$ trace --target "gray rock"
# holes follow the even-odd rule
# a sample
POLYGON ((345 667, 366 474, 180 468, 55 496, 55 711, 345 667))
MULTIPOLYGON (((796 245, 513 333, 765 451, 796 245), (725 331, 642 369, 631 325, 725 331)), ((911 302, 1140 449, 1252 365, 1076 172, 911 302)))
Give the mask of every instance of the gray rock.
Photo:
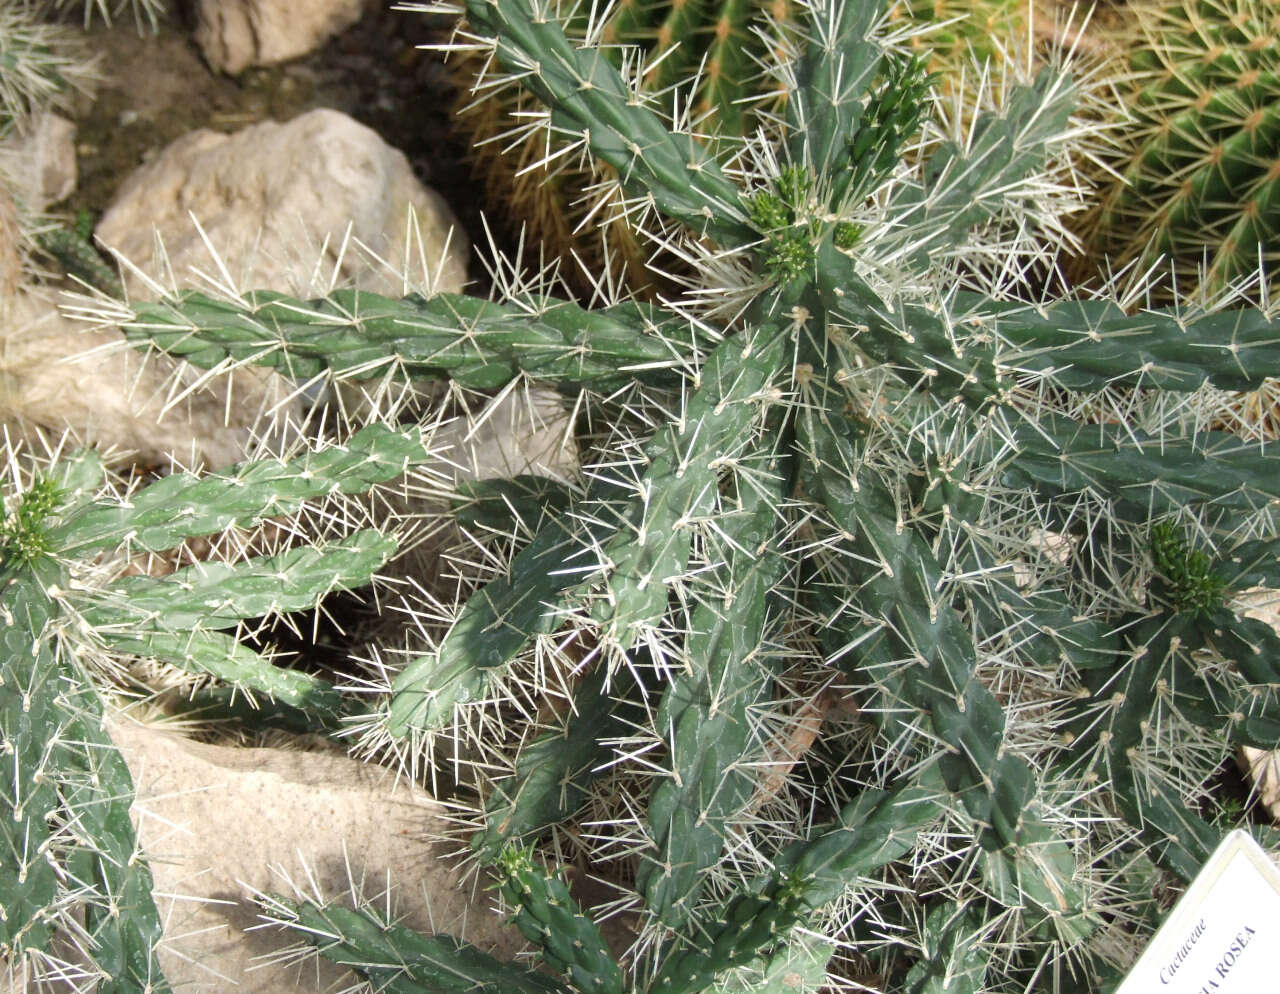
POLYGON ((0 142, 0 152, 5 168, 29 212, 37 213, 70 196, 75 191, 77 180, 77 167, 75 143, 76 127, 71 121, 47 111, 36 114, 21 130, 15 131, 0 142))
POLYGON ((251 66, 272 64, 304 55, 358 20, 365 6, 365 0, 198 0, 196 7, 197 24, 195 38, 210 66, 219 71, 236 74, 251 66))
MULTIPOLYGON (((283 124, 265 121, 229 135, 201 128, 181 138, 127 179, 95 232, 99 240, 166 286, 201 287, 231 283, 235 290, 267 288, 302 295, 322 294, 334 285, 352 285, 397 297, 406 291, 405 269, 412 268, 412 283, 457 292, 465 282, 467 242, 445 202, 416 179, 404 154, 383 142, 375 132, 337 111, 319 108, 283 124)), ((131 292, 146 294, 149 288, 136 276, 129 281, 131 292)))
POLYGON ((165 933, 159 960, 173 989, 188 994, 221 994, 231 989, 270 994, 298 994, 346 989, 355 978, 324 960, 292 965, 272 958, 297 939, 275 928, 244 929, 261 924, 254 892, 294 895, 293 888, 349 905, 353 889, 372 900, 391 885, 393 906, 408 928, 456 934, 507 960, 521 948, 519 935, 494 912, 481 882, 466 881, 447 858, 460 845, 438 841, 447 828, 445 807, 385 769, 304 743, 310 752, 200 744, 158 728, 117 720, 109 730, 129 765, 138 793, 134 808, 141 843, 150 862, 165 933))
POLYGON ((35 426, 56 433, 70 429, 82 443, 133 454, 142 463, 167 464, 172 460, 187 466, 225 467, 244 458, 252 428, 270 408, 287 396, 286 381, 263 370, 247 368, 191 392, 169 408, 168 399, 182 395, 201 372, 158 355, 149 357, 127 346, 115 329, 94 330, 61 314, 54 299, 27 289, 11 301, 7 318, 0 327, 0 420, 19 438, 35 426))

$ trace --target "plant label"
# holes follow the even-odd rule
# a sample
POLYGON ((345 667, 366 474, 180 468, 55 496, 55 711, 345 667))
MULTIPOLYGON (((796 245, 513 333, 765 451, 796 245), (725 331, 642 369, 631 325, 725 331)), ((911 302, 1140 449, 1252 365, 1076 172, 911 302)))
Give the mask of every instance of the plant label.
POLYGON ((1275 989, 1280 972, 1280 870, 1246 831, 1236 830, 1226 836, 1181 899, 1115 994, 1252 994, 1275 989))

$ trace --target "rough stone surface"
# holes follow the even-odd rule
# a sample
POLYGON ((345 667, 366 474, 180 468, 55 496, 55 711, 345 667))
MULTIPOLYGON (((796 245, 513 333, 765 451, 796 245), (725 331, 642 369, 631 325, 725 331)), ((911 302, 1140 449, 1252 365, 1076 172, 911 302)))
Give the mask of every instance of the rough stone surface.
MULTIPOLYGON (((1237 752, 1237 763, 1251 783, 1258 802, 1276 822, 1280 824, 1280 752, 1263 750, 1245 746, 1237 752)), ((1245 616, 1266 622, 1280 633, 1280 591, 1263 588, 1254 588, 1239 595, 1238 600, 1245 616)))
POLYGON ((434 441, 453 472, 455 481, 514 477, 523 474, 535 474, 561 479, 571 478, 577 470, 577 453, 570 419, 558 395, 548 388, 529 387, 508 392, 472 414, 447 424, 435 434, 434 441))
POLYGON ((210 66, 219 71, 236 75, 251 66, 268 65, 304 55, 358 20, 366 5, 365 0, 198 0, 196 7, 197 20, 195 38, 210 66))
POLYGON ((7 136, 0 144, 0 154, 3 158, 5 168, 29 212, 37 213, 70 196, 76 188, 77 170, 75 141, 76 127, 72 122, 51 112, 41 112, 33 117, 26 127, 7 136))
MULTIPOLYGON (((397 297, 406 291, 405 272, 408 268, 414 287, 456 292, 465 283, 467 242, 441 198, 418 182, 403 154, 387 145, 375 132, 339 112, 320 108, 283 123, 263 122, 229 135, 201 128, 179 139, 127 179, 94 233, 103 243, 167 286, 210 288, 215 285, 237 290, 268 288, 305 296, 324 292, 334 285, 352 285, 397 297)), ((147 295, 149 287, 136 277, 129 280, 131 293, 147 295)))
POLYGON ((19 438, 36 425, 56 435, 68 428, 84 443, 135 454, 139 462, 166 465, 172 458, 183 466, 221 468, 243 459, 258 413, 269 409, 286 396, 284 380, 259 369, 245 369, 191 394, 166 412, 166 402, 200 374, 158 355, 148 358, 125 345, 117 330, 97 330, 61 315, 54 298, 27 290, 11 301, 8 317, 0 326, 0 420, 19 438))
POLYGON ((308 752, 198 744, 166 731, 121 720, 109 727, 130 768, 139 796, 134 808, 141 843, 151 863, 160 912, 166 923, 160 962, 173 989, 188 994, 219 994, 232 989, 270 994, 296 994, 347 989, 354 978, 325 960, 291 966, 271 961, 272 954, 296 942, 277 928, 244 929, 262 924, 251 895, 256 891, 292 895, 292 886, 349 904, 353 886, 368 898, 378 897, 391 881, 393 906, 409 928, 458 934, 502 958, 513 957, 520 937, 491 908, 487 893, 450 869, 458 844, 437 841, 447 827, 444 807, 381 767, 363 764, 307 741, 308 752))

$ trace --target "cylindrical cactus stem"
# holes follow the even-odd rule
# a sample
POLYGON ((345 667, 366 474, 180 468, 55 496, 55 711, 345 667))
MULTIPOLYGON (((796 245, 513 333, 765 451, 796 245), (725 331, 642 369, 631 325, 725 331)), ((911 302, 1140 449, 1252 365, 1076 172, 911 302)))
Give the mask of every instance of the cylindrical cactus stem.
POLYGON ((143 550, 159 552, 171 549, 189 537, 212 534, 234 525, 247 526, 260 522, 266 516, 294 513, 308 500, 324 498, 335 490, 345 494, 357 494, 402 475, 415 463, 427 461, 432 454, 420 430, 398 431, 377 424, 365 427, 343 443, 309 451, 289 460, 260 460, 242 463, 228 472, 200 477, 187 473, 172 473, 133 495, 129 501, 102 500, 77 508, 50 530, 49 539, 62 553, 86 553, 127 542, 143 550))
POLYGON ((296 933, 301 940, 316 947, 326 959, 352 969, 372 983, 377 990, 419 994, 571 994, 567 988, 553 978, 512 963, 502 962, 477 948, 446 934, 424 935, 406 927, 387 923, 367 909, 350 909, 335 905, 322 906, 306 901, 294 901, 274 894, 261 899, 266 918, 296 933))
POLYGON ((5 896, 0 906, 0 955, 12 962, 21 960, 26 949, 47 948, 53 924, 48 914, 55 905, 59 887, 57 868, 45 855, 51 837, 47 814, 58 809, 58 765, 61 750, 54 747, 73 719, 58 707, 60 668, 55 655, 51 626, 59 611, 45 590, 61 579, 61 572, 47 562, 33 566, 13 565, 0 570, 0 611, 2 656, 0 660, 0 750, 8 759, 0 776, 0 890, 5 896))
POLYGON ((574 990, 582 994, 625 994, 621 968, 611 954, 596 925, 579 910, 566 885, 558 876, 545 874, 535 866, 528 850, 509 845, 499 857, 503 896, 517 908, 515 923, 525 937, 541 947, 544 961, 570 977, 574 990))
POLYGON ((624 523, 604 550, 608 589, 591 614, 607 640, 625 649, 634 644, 644 627, 655 623, 667 612, 669 581, 686 571, 693 536, 687 521, 710 508, 721 465, 748 445, 764 411, 775 401, 774 380, 781 376, 787 345, 797 328, 792 322, 776 318, 751 327, 720 345, 699 372, 700 385, 686 401, 681 423, 663 427, 647 446, 648 465, 640 484, 640 493, 624 523))
POLYGON ((444 376, 473 389, 496 389, 520 373, 567 385, 614 384, 680 370, 701 342, 690 321, 631 302, 593 311, 549 296, 524 295, 502 303, 448 293, 394 299, 359 290, 337 290, 327 297, 305 301, 262 290, 243 300, 220 300, 193 291, 155 302, 94 306, 88 316, 118 324, 136 346, 157 349, 207 369, 231 361, 273 368, 301 380, 329 372, 343 378, 372 378, 390 366, 418 376, 444 376))
POLYGON ((740 510, 721 519, 725 546, 723 601, 698 604, 693 611, 686 648, 686 669, 677 673, 667 688, 657 711, 656 726, 666 741, 671 773, 653 787, 649 808, 650 829, 658 852, 643 854, 635 883, 650 911, 670 927, 680 927, 688 917, 702 889, 704 873, 719 861, 725 844, 726 822, 750 800, 757 778, 741 762, 753 749, 749 709, 769 693, 773 673, 756 654, 766 635, 769 596, 784 566, 772 532, 782 502, 781 479, 739 488, 740 510))
MULTIPOLYGON (((537 134, 526 124, 546 107, 527 89, 487 87, 498 67, 486 58, 471 52, 450 59, 461 95, 456 123, 463 132, 488 190, 490 203, 502 207, 514 228, 526 229, 559 257, 576 257, 589 274, 607 272, 632 290, 652 289, 656 277, 649 264, 654 247, 625 220, 626 207, 615 185, 628 173, 598 157, 585 161, 572 150, 573 136, 559 131, 554 121, 548 134, 537 134), (508 138, 515 128, 527 133, 515 148, 508 138)), ((761 117, 776 109, 780 88, 758 68, 768 53, 759 31, 767 22, 788 23, 794 20, 791 0, 700 0, 678 3, 625 1, 592 14, 601 46, 597 57, 620 69, 624 61, 644 60, 648 70, 632 69, 632 80, 641 100, 663 115, 682 114, 699 141, 711 148, 734 145, 750 134, 761 117)), ((570 15, 565 30, 575 41, 584 35, 589 18, 570 15)), ((591 277, 571 271, 564 274, 570 284, 589 294, 591 277)), ((662 259, 662 269, 677 263, 672 257, 662 259)))
POLYGON ((129 771, 102 728, 102 703, 73 665, 55 650, 56 626, 60 610, 54 599, 69 587, 64 570, 47 557, 37 555, 24 562, 11 560, 0 571, 0 617, 3 621, 0 706, 0 745, 11 757, 0 777, 0 886, 0 954, 11 963, 21 962, 28 952, 46 952, 61 917, 82 909, 85 920, 75 926, 95 937, 89 966, 103 977, 103 990, 126 992, 148 988, 160 994, 169 991, 154 955, 163 930, 152 897, 150 872, 139 851, 129 812, 134 790, 129 771), (65 825, 55 842, 53 824, 65 825))
POLYGON ((511 777, 495 784, 485 806, 485 828, 472 837, 471 846, 484 861, 495 861, 507 844, 518 844, 570 818, 586 801, 590 785, 602 777, 609 754, 605 741, 623 735, 644 717, 632 700, 634 681, 626 667, 611 675, 603 665, 594 667, 577 685, 570 712, 562 718, 563 728, 539 735, 519 750, 511 777))

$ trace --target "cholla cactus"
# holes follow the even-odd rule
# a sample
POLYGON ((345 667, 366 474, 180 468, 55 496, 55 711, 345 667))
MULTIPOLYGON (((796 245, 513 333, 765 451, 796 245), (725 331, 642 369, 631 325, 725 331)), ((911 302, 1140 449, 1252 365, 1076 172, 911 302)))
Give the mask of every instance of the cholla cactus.
POLYGON ((100 459, 89 453, 54 453, 40 469, 11 452, 5 475, 16 482, 0 532, 0 583, 4 654, 0 662, 0 753, 6 757, 0 777, 0 961, 40 983, 70 980, 99 992, 166 991, 154 953, 162 935, 145 860, 141 859, 128 813, 134 792, 129 772, 106 732, 104 694, 129 671, 130 660, 162 661, 182 675, 190 690, 211 682, 245 699, 301 716, 313 728, 334 727, 345 706, 326 680, 278 665, 237 637, 247 620, 313 608, 329 592, 365 586, 398 547, 394 522, 359 530, 350 495, 383 488, 429 455, 423 433, 369 425, 344 442, 248 462, 219 475, 173 474, 142 488, 110 480, 100 459), (159 556, 196 536, 214 537, 207 558, 159 576, 135 575, 140 564, 164 565, 159 556), (294 532, 316 536, 311 543, 296 543, 294 532))
POLYGON ((74 31, 61 26, 41 22, 30 5, 6 2, 0 5, 0 131, 5 131, 34 112, 54 107, 64 107, 80 92, 87 92, 98 78, 94 61, 74 31))
MULTIPOLYGON (((492 204, 499 205, 513 225, 526 226, 554 256, 576 255, 586 273, 608 268, 614 278, 636 288, 651 286, 655 275, 645 262, 653 250, 624 221, 612 168, 567 140, 542 141, 541 129, 526 124, 546 109, 527 91, 505 88, 472 100, 473 84, 498 68, 465 53, 449 63, 460 94, 455 122, 466 138, 492 204)), ((785 30, 793 15, 790 0, 721 0, 715 4, 622 2, 611 6, 598 27, 602 56, 627 71, 634 71, 638 58, 648 59, 638 78, 639 87, 671 112, 685 114, 708 142, 723 134, 736 140, 754 128, 760 115, 774 112, 781 90, 759 71, 765 55, 764 27, 785 30), (686 90, 687 79, 696 72, 697 83, 686 90)), ((583 17, 569 18, 565 30, 580 40, 587 25, 583 17)), ((565 275, 576 287, 589 289, 590 281, 573 266, 565 275)))
POLYGON ((139 30, 143 30, 144 24, 154 32, 157 28, 159 20, 167 10, 165 0, 118 0, 113 4, 108 0, 54 0, 54 7, 59 10, 68 7, 83 6, 85 28, 89 28, 95 14, 100 15, 105 23, 109 25, 113 16, 119 16, 125 9, 130 11, 139 30))
MULTIPOLYGON (((1116 133, 1115 176, 1087 227, 1090 257, 1106 256, 1115 268, 1133 263, 1145 269, 1165 256, 1167 276, 1161 287, 1163 294, 1215 294, 1277 264, 1276 244, 1280 223, 1280 129, 1277 125, 1277 73, 1280 69, 1280 48, 1276 46, 1277 8, 1266 0, 1150 0, 1129 7, 1130 82, 1121 105, 1131 117, 1116 133)), ((1277 288, 1273 276, 1264 277, 1272 293, 1277 288)))
POLYGON ((1057 229, 1063 194, 1044 179, 1043 162, 1075 143, 1070 79, 1055 70, 1021 81, 969 128, 943 129, 920 69, 887 46, 876 5, 808 0, 795 37, 772 39, 786 102, 769 132, 713 151, 644 91, 642 66, 623 76, 601 52, 604 10, 558 7, 550 0, 468 0, 462 46, 476 47, 550 108, 539 123, 611 165, 632 219, 685 258, 698 276, 683 296, 657 306, 616 299, 590 311, 496 265, 497 300, 443 294, 394 300, 348 290, 311 302, 264 293, 217 299, 196 292, 102 312, 135 339, 213 369, 258 362, 301 376, 448 376, 459 388, 516 390, 524 377, 557 384, 574 414, 584 471, 576 481, 524 478, 472 485, 456 495, 458 603, 404 597, 413 625, 404 661, 374 660, 389 676, 385 705, 349 723, 364 750, 395 754, 467 813, 474 859, 497 872, 501 897, 558 981, 445 938, 413 935, 374 912, 268 900, 269 915, 379 987, 456 990, 696 992, 849 981, 871 990, 1094 990, 1121 970, 1151 930, 1154 866, 1188 880, 1217 840, 1206 782, 1237 744, 1277 745, 1280 636, 1236 611, 1237 591, 1280 584, 1275 513, 1280 477, 1271 447, 1211 430, 1219 391, 1247 390, 1280 370, 1276 316, 1253 310, 1128 310, 1129 299, 1014 301, 1029 243, 1057 229), (571 42, 564 23, 580 15, 582 38, 571 42))

